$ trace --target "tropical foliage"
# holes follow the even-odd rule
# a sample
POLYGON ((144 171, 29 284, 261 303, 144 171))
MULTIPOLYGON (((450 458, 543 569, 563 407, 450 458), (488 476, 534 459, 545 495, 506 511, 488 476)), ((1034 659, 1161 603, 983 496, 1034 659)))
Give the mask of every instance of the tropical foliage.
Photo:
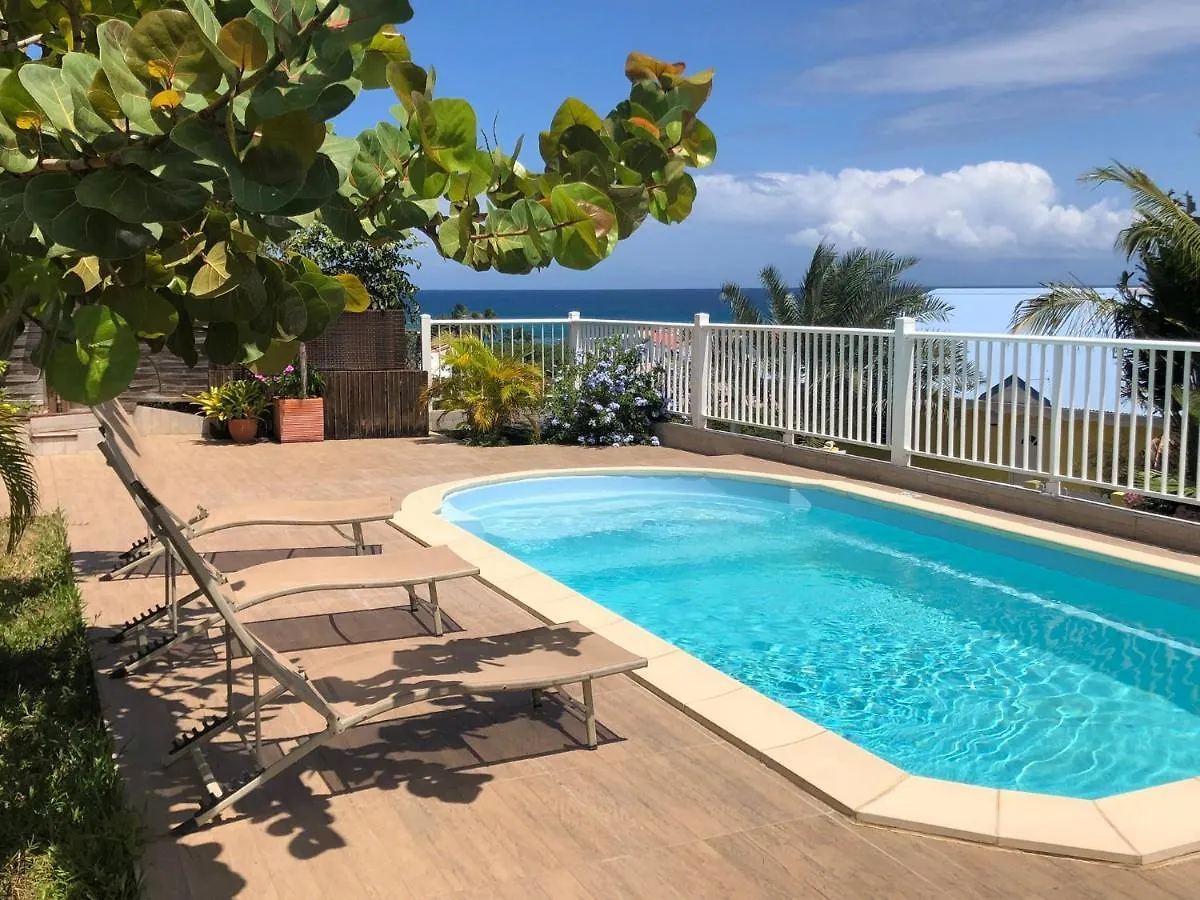
MULTIPOLYGON (((24 418, 27 410, 24 406, 11 400, 6 387, 0 384, 0 479, 3 483, 8 500, 8 532, 6 552, 11 554, 38 510, 39 492, 33 461, 26 439, 24 418)), ((7 371, 9 362, 0 360, 0 379, 7 371)))
POLYGON ((411 280, 410 272, 420 267, 420 262, 409 253, 417 245, 414 238, 407 236, 399 240, 375 242, 365 240, 342 241, 324 224, 316 223, 304 228, 286 244, 287 249, 311 260, 327 275, 349 274, 355 276, 364 287, 370 299, 369 308, 387 310, 404 310, 408 319, 415 319, 419 312, 416 296, 418 290, 411 280))
POLYGON ((654 424, 668 418, 667 401, 659 389, 663 376, 663 367, 647 365, 642 347, 625 347, 619 337, 604 342, 573 364, 558 371, 548 392, 546 417, 543 426, 543 436, 550 442, 591 446, 617 446, 639 444, 659 445, 653 432, 654 424))
POLYGON ((937 298, 925 287, 903 277, 918 262, 917 258, 898 256, 886 251, 858 248, 839 254, 832 244, 821 242, 816 248, 801 282, 794 288, 789 288, 779 270, 768 265, 760 272, 760 282, 767 301, 765 312, 735 283, 726 283, 721 289, 721 300, 730 307, 735 322, 754 325, 767 323, 790 326, 888 328, 899 317, 911 317, 921 321, 946 321, 953 308, 937 298))
POLYGON ((468 440, 477 443, 499 443, 506 439, 514 428, 527 427, 536 434, 543 389, 541 368, 511 357, 497 354, 479 338, 467 335, 452 339, 443 353, 438 367, 440 371, 424 394, 424 402, 432 403, 441 410, 440 422, 450 413, 462 413, 462 428, 468 440))
MULTIPOLYGON (((1018 304, 1012 315, 1011 330, 1039 334, 1067 334, 1179 341, 1200 341, 1200 217, 1191 194, 1178 195, 1160 188, 1142 171, 1118 164, 1089 172, 1084 181, 1122 184, 1132 193, 1134 220, 1117 235, 1116 245, 1134 264, 1135 271, 1125 271, 1112 293, 1105 293, 1080 284, 1049 283, 1044 293, 1018 304)), ((1181 438, 1186 434, 1191 447, 1200 443, 1200 409, 1194 401, 1184 410, 1182 385, 1188 385, 1190 398, 1200 397, 1200 356, 1158 351, 1137 352, 1124 348, 1119 351, 1122 367, 1121 394, 1142 406, 1170 416, 1172 440, 1150 462, 1152 470, 1135 472, 1135 482, 1163 492, 1177 493, 1181 479, 1185 487, 1195 480, 1194 461, 1181 458, 1181 438)), ((1141 504, 1167 512, 1174 508, 1148 499, 1141 504)))
POLYGON ((477 116, 467 100, 435 96, 433 71, 414 63, 406 38, 394 28, 413 15, 408 0, 182 0, 169 9, 159 0, 53 0, 4 5, 0 45, 0 355, 19 328, 36 323, 44 333, 33 355, 54 391, 67 400, 92 404, 116 396, 131 382, 141 350, 278 372, 340 313, 367 308, 371 294, 352 274, 326 275, 315 261, 297 253, 280 260, 269 251, 315 220, 343 241, 397 242, 415 229, 445 257, 476 269, 520 274, 552 264, 583 270, 601 262, 649 216, 666 224, 689 215, 697 188, 687 168, 710 165, 717 149, 712 131, 696 116, 712 89, 711 71, 685 77, 684 69, 634 52, 625 63, 631 93, 604 118, 575 97, 564 101, 539 137, 540 173, 520 163, 521 139, 510 148, 479 144, 477 116), (336 135, 329 124, 364 90, 393 91, 392 117, 353 138, 336 135), (199 323, 208 325, 202 346, 196 338, 199 323))
POLYGON ((264 387, 257 380, 239 379, 230 381, 200 393, 192 398, 204 416, 222 423, 237 419, 259 418, 269 406, 271 399, 264 387))

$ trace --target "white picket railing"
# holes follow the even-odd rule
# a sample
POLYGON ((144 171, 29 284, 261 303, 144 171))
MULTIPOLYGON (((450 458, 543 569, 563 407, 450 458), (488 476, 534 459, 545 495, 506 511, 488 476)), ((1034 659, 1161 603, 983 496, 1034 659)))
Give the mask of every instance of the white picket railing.
POLYGON ((714 422, 736 429, 759 429, 788 442, 808 437, 888 450, 894 464, 909 465, 914 457, 1038 478, 1054 492, 1065 482, 1192 503, 1200 502, 1200 343, 1069 338, 917 331, 912 320, 900 319, 893 330, 731 325, 712 323, 701 313, 690 323, 585 319, 575 312, 562 319, 437 320, 422 316, 423 364, 430 374, 438 372, 441 348, 452 334, 475 334, 496 350, 520 356, 540 367, 549 380, 557 367, 613 337, 643 349, 647 366, 662 366, 661 385, 671 412, 702 428, 714 422))

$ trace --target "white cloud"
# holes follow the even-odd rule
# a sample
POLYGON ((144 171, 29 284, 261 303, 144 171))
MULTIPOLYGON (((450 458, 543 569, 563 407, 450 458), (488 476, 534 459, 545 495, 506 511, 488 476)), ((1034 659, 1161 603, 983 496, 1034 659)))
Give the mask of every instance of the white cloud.
POLYGON ((710 175, 698 176, 697 214, 705 219, 735 223, 758 223, 779 228, 795 243, 811 245, 824 238, 845 246, 864 245, 935 258, 953 256, 1005 257, 1096 256, 1111 250, 1117 231, 1129 222, 1129 213, 1106 199, 1085 207, 1061 203, 1054 182, 1046 170, 1029 163, 994 161, 933 174, 920 169, 864 170, 847 168, 837 173, 762 173, 750 176, 710 175))
POLYGON ((1101 0, 1067 10, 1017 31, 997 29, 984 37, 841 60, 809 70, 803 80, 815 87, 861 93, 923 93, 962 89, 987 92, 1097 83, 1132 72, 1159 58, 1200 45, 1200 0, 1101 0))

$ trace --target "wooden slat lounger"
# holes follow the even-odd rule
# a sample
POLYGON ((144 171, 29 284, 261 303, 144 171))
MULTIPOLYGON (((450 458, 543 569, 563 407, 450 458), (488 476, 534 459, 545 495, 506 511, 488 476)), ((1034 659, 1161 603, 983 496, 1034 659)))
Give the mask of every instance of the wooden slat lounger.
MULTIPOLYGON (((278 598, 318 591, 391 588, 403 587, 407 592, 410 611, 423 610, 431 616, 435 636, 443 634, 443 619, 437 593, 438 582, 478 575, 479 569, 445 547, 428 547, 378 555, 328 558, 301 557, 265 563, 239 571, 231 577, 229 588, 238 611, 278 598), (419 596, 415 586, 426 585, 428 598, 419 596)), ((179 599, 174 586, 175 558, 169 554, 165 558, 164 602, 129 622, 112 638, 114 642, 164 616, 168 618, 168 631, 151 640, 139 640, 138 648, 109 671, 110 677, 121 678, 133 673, 192 637, 202 633, 220 621, 216 613, 199 617, 181 629, 177 609, 205 596, 199 588, 179 599)), ((150 524, 148 512, 141 504, 134 486, 140 480, 119 444, 105 440, 99 445, 102 453, 135 500, 135 504, 150 524)), ((178 524, 179 516, 162 507, 178 524)))
POLYGON ((506 634, 467 638, 400 651, 387 644, 322 649, 311 654, 320 668, 309 674, 281 656, 237 617, 235 600, 224 577, 195 551, 177 522, 141 483, 133 487, 150 518, 154 535, 171 549, 218 611, 230 641, 238 642, 252 661, 253 699, 175 740, 165 764, 192 755, 206 781, 210 797, 200 810, 175 829, 189 832, 212 822, 222 811, 346 731, 396 709, 431 699, 479 696, 512 691, 531 691, 536 703, 540 692, 574 684, 583 685, 582 705, 562 694, 565 706, 585 721, 588 747, 598 745, 592 680, 645 667, 648 662, 574 622, 506 634), (264 767, 261 750, 261 719, 263 710, 287 695, 316 711, 327 723, 321 731, 300 738, 296 745, 264 767), (217 735, 249 719, 255 766, 226 788, 214 779, 200 749, 217 735), (273 679, 276 685, 262 692, 261 676, 273 679), (336 684, 336 697, 329 691, 336 684))

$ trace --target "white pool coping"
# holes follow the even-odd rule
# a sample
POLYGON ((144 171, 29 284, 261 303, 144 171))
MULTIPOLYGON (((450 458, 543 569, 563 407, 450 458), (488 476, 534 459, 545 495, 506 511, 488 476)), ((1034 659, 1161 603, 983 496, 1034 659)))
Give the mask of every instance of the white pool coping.
POLYGON ((405 498, 391 525, 425 545, 445 544, 480 569, 479 579, 546 623, 577 621, 649 661, 648 667, 629 675, 662 698, 855 821, 1024 850, 1131 865, 1149 865, 1200 851, 1200 776, 1093 801, 984 787, 913 775, 785 707, 439 516, 445 495, 464 488, 535 478, 589 475, 698 475, 827 489, 994 530, 1020 539, 1047 542, 1115 561, 1200 579, 1200 564, 1132 544, 1120 547, 1029 520, 1018 521, 980 509, 962 509, 947 502, 862 483, 808 476, 771 474, 703 467, 623 466, 513 472, 446 483, 416 491, 405 498))

